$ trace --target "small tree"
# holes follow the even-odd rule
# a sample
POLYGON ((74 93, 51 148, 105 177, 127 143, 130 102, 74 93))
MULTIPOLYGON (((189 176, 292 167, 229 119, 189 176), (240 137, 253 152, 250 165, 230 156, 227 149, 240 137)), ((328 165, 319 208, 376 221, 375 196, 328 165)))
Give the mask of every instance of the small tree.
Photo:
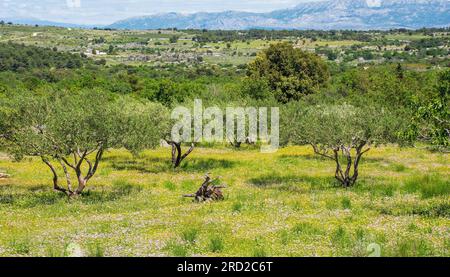
POLYGON ((94 92, 81 92, 76 94, 58 93, 49 96, 15 95, 1 99, 0 112, 1 117, 0 126, 0 142, 5 150, 19 160, 25 156, 38 156, 49 168, 53 175, 53 186, 55 190, 65 193, 68 197, 80 195, 96 172, 103 155, 108 148, 119 148, 123 147, 135 153, 142 149, 156 146, 167 128, 168 120, 167 110, 158 104, 143 103, 127 98, 114 99, 109 94, 94 92), (58 166, 63 170, 68 187, 63 187, 58 180, 58 166), (70 172, 74 173, 78 184, 76 188, 72 187, 70 172))
POLYGON ((369 107, 359 108, 348 104, 334 105, 327 105, 308 107, 304 108, 297 103, 287 107, 283 116, 284 121, 282 126, 283 136, 282 140, 286 143, 289 142, 295 144, 310 144, 316 154, 332 160, 336 163, 335 177, 344 187, 350 187, 355 184, 359 175, 359 166, 362 156, 366 153, 373 147, 383 143, 396 142, 398 129, 403 128, 401 121, 386 110, 368 106, 369 107))

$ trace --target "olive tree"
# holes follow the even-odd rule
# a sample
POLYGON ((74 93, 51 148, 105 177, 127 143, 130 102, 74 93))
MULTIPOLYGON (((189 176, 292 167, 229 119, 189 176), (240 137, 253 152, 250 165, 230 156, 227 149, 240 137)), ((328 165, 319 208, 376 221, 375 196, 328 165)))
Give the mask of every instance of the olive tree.
POLYGON ((88 182, 95 174, 105 151, 110 148, 125 148, 136 153, 140 150, 158 145, 168 125, 168 115, 166 109, 160 105, 147 102, 140 102, 127 97, 114 97, 109 94, 98 92, 81 92, 74 94, 70 94, 62 92, 50 95, 38 96, 27 94, 19 94, 0 99, 0 140, 3 149, 18 159, 27 156, 38 156, 48 167, 53 175, 53 186, 55 190, 62 192, 70 197, 80 195, 88 182), (58 179, 58 169, 63 172, 68 186, 61 185, 58 179), (77 187, 72 186, 71 172, 76 177, 77 187))
POLYGON ((371 148, 380 144, 393 142, 397 142, 397 133, 403 125, 399 119, 386 109, 368 106, 362 108, 346 104, 304 106, 299 103, 293 103, 285 108, 282 120, 282 142, 288 143, 311 146, 316 154, 334 161, 336 165, 335 178, 345 187, 350 187, 355 184, 359 175, 359 166, 362 158, 371 148))

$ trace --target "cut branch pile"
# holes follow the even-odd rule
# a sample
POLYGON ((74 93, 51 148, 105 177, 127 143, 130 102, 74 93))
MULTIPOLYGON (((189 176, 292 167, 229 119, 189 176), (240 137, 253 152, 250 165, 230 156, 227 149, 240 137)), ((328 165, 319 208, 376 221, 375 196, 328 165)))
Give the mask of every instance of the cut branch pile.
POLYGON ((213 180, 209 177, 208 173, 205 177, 205 180, 199 189, 195 194, 188 194, 183 196, 185 197, 189 197, 194 198, 195 203, 196 202, 200 202, 219 201, 224 200, 224 197, 222 192, 221 189, 226 188, 226 186, 220 185, 214 185, 220 181, 217 179, 213 180))

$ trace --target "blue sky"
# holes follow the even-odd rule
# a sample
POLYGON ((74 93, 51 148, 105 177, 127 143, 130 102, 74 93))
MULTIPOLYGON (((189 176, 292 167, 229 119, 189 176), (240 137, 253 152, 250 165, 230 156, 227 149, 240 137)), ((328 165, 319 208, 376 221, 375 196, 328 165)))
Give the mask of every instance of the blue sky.
POLYGON ((82 24, 109 24, 118 20, 134 16, 147 15, 164 12, 178 12, 189 13, 201 11, 212 11, 235 10, 261 12, 292 7, 301 2, 309 2, 318 0, 0 0, 0 18, 14 19, 15 18, 32 18, 52 21, 82 24))

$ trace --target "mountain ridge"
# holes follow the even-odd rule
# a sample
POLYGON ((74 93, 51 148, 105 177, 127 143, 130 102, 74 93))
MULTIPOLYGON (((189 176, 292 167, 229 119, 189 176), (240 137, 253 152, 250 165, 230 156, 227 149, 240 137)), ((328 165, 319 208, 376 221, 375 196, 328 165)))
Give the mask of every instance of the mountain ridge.
POLYGON ((301 3, 292 8, 277 10, 265 13, 259 13, 236 11, 212 12, 201 12, 188 14, 178 13, 162 13, 149 16, 134 17, 118 21, 107 27, 118 29, 160 29, 167 28, 190 29, 214 29, 233 30, 260 29, 350 29, 359 30, 400 28, 415 29, 426 27, 450 27, 450 0, 344 0, 334 1, 324 1, 301 3))

